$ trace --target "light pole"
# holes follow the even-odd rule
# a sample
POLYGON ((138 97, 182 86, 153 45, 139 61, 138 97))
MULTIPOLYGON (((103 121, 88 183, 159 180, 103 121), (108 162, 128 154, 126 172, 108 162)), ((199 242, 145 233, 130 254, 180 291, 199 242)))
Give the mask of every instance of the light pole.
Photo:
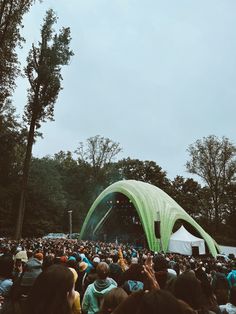
POLYGON ((69 237, 71 240, 72 230, 72 210, 68 210, 69 218, 69 237))

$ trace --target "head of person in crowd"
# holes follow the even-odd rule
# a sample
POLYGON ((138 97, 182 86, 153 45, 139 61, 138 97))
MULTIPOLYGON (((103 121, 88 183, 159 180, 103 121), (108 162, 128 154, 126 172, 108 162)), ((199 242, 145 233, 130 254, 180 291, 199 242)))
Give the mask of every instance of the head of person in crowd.
POLYGON ((94 268, 96 269, 97 266, 101 261, 100 257, 96 256, 95 256, 92 261, 94 268))
POLYGON ((173 291, 175 296, 179 299, 185 302, 191 306, 194 310, 198 310, 202 308, 202 292, 201 285, 200 281, 196 278, 194 274, 190 273, 183 273, 176 278, 173 291))
POLYGON ((27 310, 27 314, 53 314, 51 313, 69 314, 71 313, 71 309, 74 302, 74 277, 72 271, 68 268, 57 264, 49 267, 37 277, 28 299, 27 310))
POLYGON ((154 256, 153 261, 153 267, 155 272, 162 271, 166 271, 168 268, 168 262, 165 258, 165 257, 160 254, 158 254, 154 256))
POLYGON ((75 269, 77 268, 77 262, 75 257, 74 256, 70 256, 67 261, 66 264, 67 266, 75 269))
POLYGON ((53 255, 52 254, 48 254, 50 255, 45 256, 43 260, 42 267, 43 272, 45 270, 49 267, 55 263, 55 259, 53 255))
POLYGON ((43 262, 43 257, 44 259, 43 253, 39 252, 38 252, 34 254, 34 258, 41 262, 42 264, 43 262))
POLYGON ((117 307, 120 304, 128 297, 127 293, 121 288, 119 287, 113 289, 106 294, 103 300, 102 306, 100 312, 100 314, 109 314, 113 312, 117 307))
POLYGON ((100 262, 97 266, 96 268, 96 272, 99 280, 100 279, 103 280, 107 278, 109 273, 109 266, 108 264, 104 262, 100 262))
POLYGON ((147 292, 142 291, 136 292, 132 294, 121 303, 113 312, 113 314, 131 314, 129 313, 137 314, 157 314, 155 313, 162 314, 179 314, 183 313, 181 307, 180 303, 178 301, 173 295, 168 292, 164 290, 152 290, 147 292))
POLYGON ((62 264, 66 264, 67 260, 68 260, 67 256, 63 255, 60 257, 60 263, 62 264))
POLYGON ((88 264, 87 263, 82 261, 82 262, 79 263, 79 265, 78 269, 80 273, 84 273, 87 269, 88 268, 88 264))
POLYGON ((15 260, 22 260, 20 261, 24 264, 23 265, 28 262, 28 255, 26 251, 20 251, 16 253, 14 259, 15 260))

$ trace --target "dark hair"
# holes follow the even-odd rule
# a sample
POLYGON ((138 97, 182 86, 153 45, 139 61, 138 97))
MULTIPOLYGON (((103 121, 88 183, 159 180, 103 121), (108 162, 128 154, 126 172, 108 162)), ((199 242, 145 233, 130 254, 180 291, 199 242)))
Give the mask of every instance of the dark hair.
POLYGON ((234 287, 231 287, 230 292, 229 302, 235 306, 236 306, 236 286, 232 286, 234 287))
POLYGON ((142 291, 136 292, 132 294, 115 309, 113 313, 116 314, 131 314, 129 313, 138 314, 157 314, 155 313, 162 314, 171 314, 173 313, 177 314, 181 314, 182 310, 179 302, 173 295, 168 292, 164 290, 151 290, 153 291, 146 292, 142 291))
POLYGON ((0 276, 4 278, 12 278, 12 274, 14 266, 14 262, 11 256, 9 255, 4 256, 4 255, 0 257, 0 276))
POLYGON ((164 290, 153 290, 147 293, 144 293, 142 302, 138 311, 137 314, 147 314, 145 313, 154 314, 173 314, 171 313, 180 314, 182 311, 180 305, 177 299, 170 293, 164 290))
POLYGON ((194 274, 188 273, 182 273, 182 274, 178 276, 175 282, 174 287, 174 294, 177 298, 182 300, 188 304, 195 310, 197 310, 201 308, 202 292, 201 285, 200 281, 196 278, 194 274))
POLYGON ((107 314, 112 313, 119 304, 125 300, 128 296, 126 292, 122 288, 118 287, 111 290, 105 295, 101 309, 100 314, 107 314))
POLYGON ((156 272, 159 271, 166 270, 168 267, 168 263, 164 256, 163 256, 159 254, 159 255, 154 256, 153 262, 154 264, 154 269, 156 272))
POLYGON ((122 275, 121 279, 121 283, 123 283, 128 280, 134 280, 143 282, 144 278, 143 271, 143 266, 139 264, 131 264, 130 268, 125 271, 122 275))
POLYGON ((74 285, 74 280, 72 272, 68 268, 64 266, 55 264, 49 267, 37 277, 28 299, 27 310, 27 314, 49 314, 56 313, 65 314, 69 314, 71 311, 67 298, 68 294, 72 289, 74 285))
POLYGON ((119 256, 117 255, 113 255, 112 257, 113 263, 117 263, 119 259, 119 256))
POLYGON ((100 280, 101 279, 106 279, 108 275, 109 271, 109 267, 107 263, 103 262, 100 262, 97 266, 96 268, 96 272, 100 280))
POLYGON ((55 261, 53 256, 52 255, 48 255, 44 257, 42 265, 42 269, 45 270, 49 267, 53 265, 55 261))

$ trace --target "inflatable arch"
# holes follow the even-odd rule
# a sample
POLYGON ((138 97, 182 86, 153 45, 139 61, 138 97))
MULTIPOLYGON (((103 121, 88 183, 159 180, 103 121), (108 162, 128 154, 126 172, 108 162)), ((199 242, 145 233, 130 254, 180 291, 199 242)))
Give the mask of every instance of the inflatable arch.
POLYGON ((92 205, 87 215, 81 230, 81 239, 85 239, 91 234, 91 230, 93 230, 99 226, 109 213, 109 209, 106 209, 106 212, 99 214, 97 208, 105 198, 114 193, 120 193, 126 196, 133 204, 137 212, 143 228, 149 248, 151 251, 167 251, 169 241, 175 222, 180 219, 186 221, 194 227, 205 241, 209 249, 209 252, 215 257, 217 253, 217 245, 213 238, 207 233, 203 229, 189 214, 168 195, 163 191, 155 186, 144 182, 133 180, 123 180, 115 183, 106 188, 97 198, 92 205), (157 239, 155 233, 154 221, 160 221, 160 239, 157 239))

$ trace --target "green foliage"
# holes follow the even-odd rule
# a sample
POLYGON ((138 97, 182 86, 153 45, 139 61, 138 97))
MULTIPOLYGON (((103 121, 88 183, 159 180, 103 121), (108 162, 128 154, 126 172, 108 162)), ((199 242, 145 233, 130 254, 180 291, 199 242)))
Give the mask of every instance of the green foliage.
POLYGON ((118 162, 116 167, 117 167, 121 179, 130 179, 142 181, 152 184, 166 191, 168 190, 169 186, 169 181, 166 176, 166 172, 162 170, 163 169, 159 166, 153 161, 141 161, 137 159, 132 159, 128 158, 122 160, 118 162))
POLYGON ((119 143, 113 141, 108 138, 105 138, 99 135, 96 135, 96 136, 88 138, 85 144, 81 142, 80 142, 78 147, 76 151, 75 152, 78 156, 78 160, 81 162, 87 163, 91 165, 94 170, 95 174, 97 172, 96 171, 102 168, 106 165, 111 163, 114 159, 121 151, 122 150, 119 143))
POLYGON ((201 187, 199 183, 195 181, 191 178, 186 179, 181 176, 176 176, 172 182, 170 196, 194 218, 197 219, 199 215, 201 206, 199 199, 199 198, 201 191, 201 187))
POLYGON ((54 111, 54 105, 57 99, 59 93, 62 88, 61 83, 62 79, 61 72, 62 65, 67 65, 73 53, 69 46, 71 38, 70 35, 70 28, 62 28, 57 35, 54 31, 53 26, 56 22, 57 18, 53 10, 47 11, 41 31, 41 40, 37 47, 33 44, 27 59, 27 65, 25 69, 25 73, 30 83, 30 87, 28 91, 28 103, 25 109, 25 120, 29 123, 34 122, 38 129, 43 121, 44 122, 48 119, 53 121, 54 111))
POLYGON ((236 168, 236 147, 226 138, 219 139, 215 136, 211 135, 212 136, 205 137, 201 140, 198 140, 193 144, 189 146, 188 150, 190 157, 190 159, 185 166, 190 173, 199 175, 209 189, 211 200, 211 206, 214 212, 215 224, 217 228, 219 222, 223 219, 224 215, 223 211, 225 195, 227 187, 235 180, 236 168))
POLYGON ((24 40, 20 34, 20 30, 22 27, 22 20, 23 16, 30 8, 34 1, 35 0, 0 0, 0 109, 8 97, 11 96, 12 92, 16 86, 15 81, 16 77, 20 74, 19 64, 16 51, 16 47, 21 47, 21 44, 24 40))
POLYGON ((53 229, 59 232, 62 231, 63 215, 66 204, 66 197, 62 183, 62 178, 57 168, 56 163, 51 159, 47 157, 40 159, 33 159, 31 163, 28 191, 26 205, 26 215, 24 223, 24 235, 42 235, 45 233, 49 232, 53 229))
POLYGON ((53 121, 54 111, 54 106, 61 88, 62 90, 61 83, 62 79, 61 72, 62 65, 67 65, 73 53, 70 49, 69 45, 71 40, 69 28, 62 28, 57 35, 54 31, 53 26, 56 22, 57 18, 53 10, 48 10, 41 31, 41 40, 38 47, 32 46, 27 59, 27 65, 25 69, 25 73, 30 83, 30 87, 28 90, 28 103, 25 108, 25 113, 24 117, 29 126, 26 151, 23 168, 21 193, 15 236, 18 240, 21 236, 21 235, 25 209, 26 195, 29 173, 33 143, 37 134, 36 131, 40 127, 42 122, 44 122, 48 119, 53 121))
POLYGON ((19 191, 19 173, 22 168, 23 157, 23 153, 25 146, 25 130, 20 125, 15 114, 15 110, 10 102, 5 102, 5 103, 0 110, 0 176, 0 229, 2 233, 11 234, 14 220, 16 203, 19 191))

